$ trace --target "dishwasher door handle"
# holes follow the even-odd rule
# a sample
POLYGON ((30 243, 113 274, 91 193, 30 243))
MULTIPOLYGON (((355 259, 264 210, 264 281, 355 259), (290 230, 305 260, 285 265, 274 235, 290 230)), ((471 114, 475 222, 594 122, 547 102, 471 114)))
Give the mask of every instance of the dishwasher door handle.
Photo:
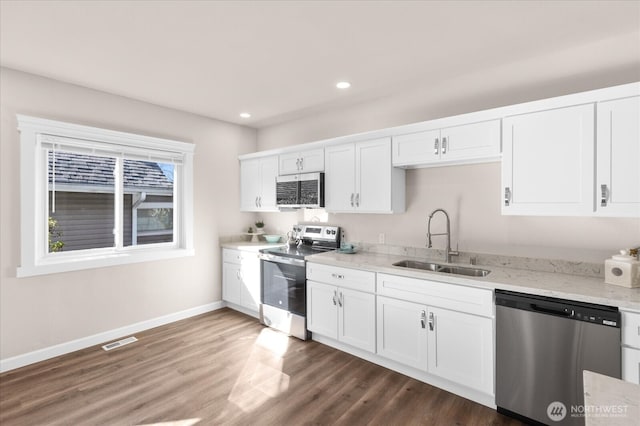
POLYGON ((573 309, 558 309, 551 307, 547 307, 538 305, 532 302, 531 307, 533 311, 538 312, 544 313, 557 316, 566 317, 571 317, 575 314, 573 309))

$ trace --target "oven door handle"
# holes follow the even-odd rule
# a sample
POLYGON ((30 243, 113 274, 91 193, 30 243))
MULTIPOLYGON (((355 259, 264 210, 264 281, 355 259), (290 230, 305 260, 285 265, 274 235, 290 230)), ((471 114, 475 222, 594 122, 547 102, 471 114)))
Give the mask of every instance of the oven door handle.
POLYGON ((295 266, 299 266, 304 267, 306 262, 302 259, 298 259, 279 256, 274 255, 265 253, 260 253, 258 257, 262 260, 270 262, 287 264, 295 266))

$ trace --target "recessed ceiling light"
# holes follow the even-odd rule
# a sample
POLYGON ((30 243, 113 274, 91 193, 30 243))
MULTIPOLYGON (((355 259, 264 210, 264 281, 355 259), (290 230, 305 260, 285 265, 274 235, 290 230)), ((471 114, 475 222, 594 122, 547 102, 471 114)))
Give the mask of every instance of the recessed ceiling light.
POLYGON ((246 112, 239 113, 240 117, 245 118, 250 118, 251 116, 251 114, 246 112))
POLYGON ((336 84, 336 87, 340 89, 346 89, 350 87, 351 85, 350 83, 345 81, 341 81, 336 84))

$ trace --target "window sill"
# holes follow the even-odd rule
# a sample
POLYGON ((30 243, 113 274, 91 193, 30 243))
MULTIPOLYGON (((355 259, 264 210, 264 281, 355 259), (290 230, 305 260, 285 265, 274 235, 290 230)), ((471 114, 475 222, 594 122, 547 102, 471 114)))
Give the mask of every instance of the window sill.
POLYGON ((107 253, 88 257, 81 256, 70 258, 50 260, 49 259, 36 265, 18 267, 16 275, 19 278, 58 273, 82 270, 137 263, 193 256, 195 255, 194 249, 150 249, 148 250, 138 250, 131 252, 107 253))

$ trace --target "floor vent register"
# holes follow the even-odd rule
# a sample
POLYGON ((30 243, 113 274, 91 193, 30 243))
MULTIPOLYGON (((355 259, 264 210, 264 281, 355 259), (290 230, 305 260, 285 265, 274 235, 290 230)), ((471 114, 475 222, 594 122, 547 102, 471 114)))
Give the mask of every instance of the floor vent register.
POLYGON ((136 342, 138 339, 134 338, 136 337, 131 336, 124 339, 119 340, 102 346, 103 350, 108 351, 121 347, 128 344, 136 342))

